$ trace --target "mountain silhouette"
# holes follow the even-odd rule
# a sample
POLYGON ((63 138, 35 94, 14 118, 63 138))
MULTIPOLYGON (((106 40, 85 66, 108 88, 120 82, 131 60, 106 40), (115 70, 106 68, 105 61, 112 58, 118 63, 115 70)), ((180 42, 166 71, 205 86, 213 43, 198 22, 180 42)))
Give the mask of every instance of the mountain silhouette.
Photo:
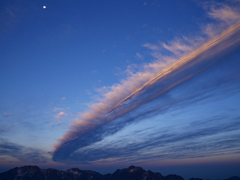
MULTIPOLYGON (((65 171, 61 171, 54 169, 42 169, 37 166, 25 166, 21 167, 17 167, 9 170, 0 174, 0 180, 185 180, 181 176, 173 174, 168 175, 164 177, 158 172, 155 173, 150 170, 146 171, 141 167, 131 166, 128 168, 120 169, 116 170, 113 174, 107 174, 103 175, 97 172, 88 170, 81 170, 77 168, 73 168, 65 171)), ((240 180, 240 177, 234 176, 224 180, 240 180)), ((197 178, 191 178, 188 180, 201 180, 203 179, 197 178)))

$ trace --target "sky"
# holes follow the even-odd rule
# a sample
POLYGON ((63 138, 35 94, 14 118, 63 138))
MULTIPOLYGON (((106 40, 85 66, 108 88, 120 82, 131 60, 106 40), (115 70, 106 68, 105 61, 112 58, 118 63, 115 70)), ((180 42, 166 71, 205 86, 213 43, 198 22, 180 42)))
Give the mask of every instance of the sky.
POLYGON ((164 1, 160 0, 78 0, 20 0, 1 0, 0 5, 0 123, 0 172, 17 166, 34 165, 44 168, 68 169, 73 167, 94 170, 104 174, 111 173, 120 168, 126 168, 133 164, 166 175, 176 173, 187 179, 194 177, 214 179, 222 179, 235 175, 239 176, 240 156, 240 0, 217 1, 175 0, 164 1))

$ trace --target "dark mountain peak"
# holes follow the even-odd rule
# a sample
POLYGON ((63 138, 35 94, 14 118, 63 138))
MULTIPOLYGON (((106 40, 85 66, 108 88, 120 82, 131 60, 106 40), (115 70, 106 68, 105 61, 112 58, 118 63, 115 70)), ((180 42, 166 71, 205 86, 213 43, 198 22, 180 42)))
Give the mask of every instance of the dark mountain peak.
POLYGON ((30 177, 39 172, 41 172, 41 169, 37 166, 22 166, 24 167, 20 167, 18 170, 18 176, 26 176, 26 175, 30 177))
POLYGON ((188 180, 202 180, 204 179, 198 178, 193 178, 193 177, 188 180))
POLYGON ((73 170, 71 171, 82 171, 80 169, 76 168, 72 168, 68 170, 67 171, 73 170))
POLYGON ((143 168, 131 165, 128 169, 130 172, 143 171, 145 170, 143 168))
POLYGON ((180 176, 175 174, 171 174, 164 177, 166 178, 163 179, 168 180, 185 180, 180 176))
POLYGON ((131 165, 128 169, 127 168, 128 173, 144 173, 145 171, 143 168, 131 165))
POLYGON ((32 179, 39 180, 45 177, 43 176, 42 171, 38 166, 22 166, 24 167, 16 168, 12 169, 3 173, 0 173, 0 179, 3 180, 20 179, 18 180, 27 179, 32 179))
POLYGON ((139 168, 133 165, 132 165, 127 168, 130 169, 139 168))
POLYGON ((124 172, 124 174, 135 173, 144 172, 144 170, 140 167, 138 167, 131 165, 129 168, 119 169, 114 172, 114 174, 121 174, 119 173, 123 174, 124 172))
POLYGON ((69 170, 65 172, 67 173, 71 173, 69 174, 73 175, 74 179, 88 180, 92 179, 90 180, 101 180, 103 179, 103 175, 97 172, 89 170, 81 170, 77 168, 71 168, 73 169, 69 169, 69 170))
POLYGON ((67 171, 67 172, 74 173, 82 173, 82 170, 81 170, 77 168, 72 168, 68 170, 67 171))
POLYGON ((145 171, 143 168, 131 165, 129 168, 121 169, 119 169, 116 171, 110 176, 109 175, 109 179, 118 180, 151 180, 153 179, 158 180, 163 180, 163 176, 159 173, 155 173, 151 171, 145 171))

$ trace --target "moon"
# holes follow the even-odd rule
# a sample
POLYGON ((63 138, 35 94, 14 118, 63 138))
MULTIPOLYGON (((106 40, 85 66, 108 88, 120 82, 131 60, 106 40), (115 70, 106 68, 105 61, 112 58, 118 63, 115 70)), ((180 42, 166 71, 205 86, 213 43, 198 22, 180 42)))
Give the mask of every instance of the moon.
POLYGON ((43 9, 46 9, 46 6, 43 6, 43 9))

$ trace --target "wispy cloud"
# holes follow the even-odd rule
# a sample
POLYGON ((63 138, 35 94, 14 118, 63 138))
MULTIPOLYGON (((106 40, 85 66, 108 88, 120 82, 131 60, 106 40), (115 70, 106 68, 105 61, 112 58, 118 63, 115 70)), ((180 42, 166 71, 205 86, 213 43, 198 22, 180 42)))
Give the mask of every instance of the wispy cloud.
POLYGON ((136 52, 136 57, 140 59, 144 59, 144 58, 141 54, 137 53, 136 52))
MULTIPOLYGON (((233 77, 237 77, 239 71, 234 71, 229 78, 220 79, 220 83, 214 80, 210 87, 204 84, 205 89, 198 90, 189 92, 181 97, 168 99, 168 93, 172 91, 177 87, 192 79, 210 67, 221 62, 222 58, 240 46, 240 21, 229 28, 220 35, 208 41, 198 48, 193 49, 189 46, 185 46, 178 43, 173 43, 169 46, 165 44, 165 48, 177 55, 183 54, 176 62, 167 63, 159 65, 159 61, 146 65, 144 71, 136 73, 124 80, 119 84, 112 86, 110 91, 103 95, 104 97, 100 102, 92 105, 90 110, 85 113, 71 125, 71 129, 65 133, 63 137, 58 141, 60 142, 56 147, 53 157, 53 161, 69 161, 73 160, 74 154, 79 148, 83 148, 100 141, 107 136, 116 133, 131 122, 135 122, 147 117, 155 116, 157 114, 164 112, 173 107, 181 106, 185 104, 190 104, 193 102, 208 98, 209 94, 220 87, 225 86, 229 83, 234 82, 233 77), (153 101, 158 104, 152 104, 153 101)), ((159 47, 148 44, 143 45, 153 50, 159 50, 159 47)))
POLYGON ((20 24, 23 18, 26 18, 27 11, 26 10, 27 8, 31 8, 36 10, 36 8, 33 4, 35 3, 30 1, 26 8, 21 1, 21 3, 16 1, 14 2, 6 2, 4 7, 3 3, 1 7, 0 22, 0 27, 1 25, 0 32, 0 36, 4 37, 5 36, 20 24))
POLYGON ((0 155, 8 155, 19 160, 20 161, 24 163, 45 163, 49 160, 49 156, 48 153, 38 149, 30 148, 22 146, 16 144, 1 140, 0 143, 0 155))
POLYGON ((199 126, 194 126, 193 124, 183 128, 188 130, 173 132, 173 127, 167 127, 157 131, 155 126, 149 129, 140 130, 131 132, 138 139, 131 137, 135 140, 129 142, 128 137, 124 136, 114 139, 110 139, 101 141, 79 149, 72 154, 72 158, 81 163, 85 163, 91 161, 103 160, 107 161, 108 158, 115 158, 115 160, 132 162, 137 160, 142 162, 151 161, 156 158, 161 159, 165 159, 169 158, 173 159, 192 158, 221 155, 227 154, 230 151, 234 153, 239 153, 240 149, 238 142, 239 138, 229 132, 238 131, 240 125, 238 117, 232 119, 228 117, 215 118, 213 122, 218 124, 217 126, 210 123, 206 123, 199 126), (219 136, 225 136, 223 139, 215 136, 221 134, 225 134, 219 136), (221 120, 226 118, 230 121, 224 122, 221 120), (207 142, 202 140, 207 138, 207 142))
POLYGON ((220 34, 223 30, 239 21, 240 19, 239 6, 229 6, 225 4, 221 3, 217 3, 207 2, 209 3, 204 3, 204 7, 208 10, 208 14, 209 18, 213 19, 218 23, 210 23, 203 27, 203 32, 210 37, 213 37, 220 34))
POLYGON ((59 112, 67 110, 71 109, 69 107, 57 108, 59 107, 54 107, 53 112, 59 112))
POLYGON ((5 116, 5 117, 10 115, 8 113, 4 113, 3 116, 5 116))
POLYGON ((147 43, 143 45, 145 47, 152 50, 160 50, 162 49, 158 46, 153 44, 147 43))
POLYGON ((54 117, 54 118, 59 119, 63 118, 63 116, 67 115, 63 112, 61 112, 59 113, 55 116, 54 117))
POLYGON ((232 24, 237 22, 240 18, 240 13, 238 8, 234 8, 223 4, 219 4, 217 8, 215 5, 212 5, 211 7, 211 11, 208 12, 208 14, 211 18, 222 21, 228 24, 232 24))
POLYGON ((194 50, 197 47, 204 41, 204 39, 200 37, 192 38, 190 39, 186 37, 181 38, 183 39, 177 39, 173 41, 172 40, 169 44, 163 43, 162 42, 162 47, 167 50, 171 52, 175 55, 179 57, 194 50))
POLYGON ((67 97, 63 97, 63 99, 62 97, 60 101, 64 101, 66 98, 67 97))

